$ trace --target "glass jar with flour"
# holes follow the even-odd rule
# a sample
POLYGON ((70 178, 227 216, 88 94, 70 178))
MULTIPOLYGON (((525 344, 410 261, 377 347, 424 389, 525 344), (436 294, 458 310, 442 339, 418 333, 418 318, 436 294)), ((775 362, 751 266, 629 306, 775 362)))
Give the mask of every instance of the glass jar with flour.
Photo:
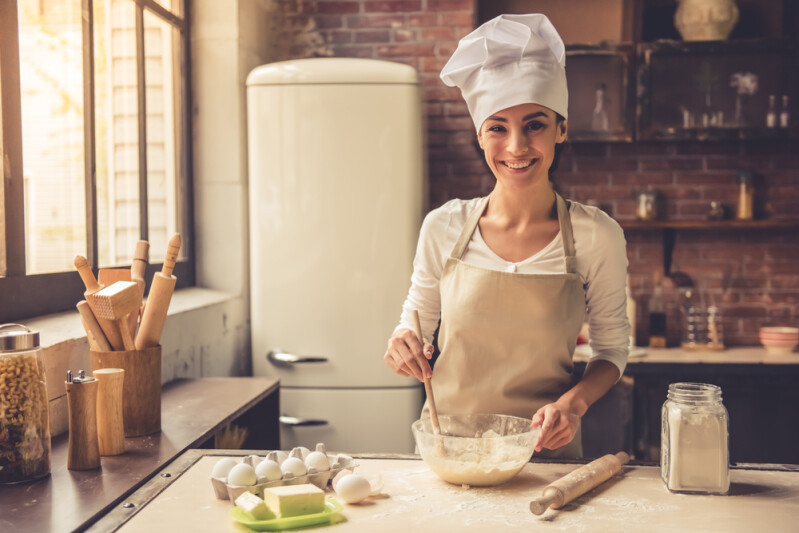
POLYGON ((669 385, 667 398, 662 408, 661 458, 661 475, 668 489, 674 492, 713 494, 726 494, 729 489, 728 414, 722 402, 721 388, 715 385, 698 383, 674 383, 669 385))

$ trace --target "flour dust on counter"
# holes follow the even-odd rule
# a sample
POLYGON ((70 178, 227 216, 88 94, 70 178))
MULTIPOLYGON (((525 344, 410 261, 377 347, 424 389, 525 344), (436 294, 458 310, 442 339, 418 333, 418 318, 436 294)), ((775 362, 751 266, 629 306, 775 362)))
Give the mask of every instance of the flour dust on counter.
MULTIPOLYGON (((799 511, 799 470, 769 470, 735 469, 732 473, 733 484, 728 496, 672 493, 662 484, 659 467, 626 465, 622 475, 611 479, 560 509, 549 509, 539 517, 529 511, 529 502, 547 486, 578 468, 580 464, 528 463, 518 475, 501 486, 464 488, 441 480, 416 456, 392 456, 388 458, 366 456, 357 458, 359 475, 369 478, 379 476, 383 481, 382 496, 354 505, 340 505, 332 511, 340 518, 312 530, 316 533, 435 533, 454 531, 461 533, 495 531, 509 532, 558 531, 573 533, 614 533, 620 531, 655 533, 693 532, 732 533, 757 531, 766 515, 770 531, 793 531, 799 511)), ((155 531, 191 531, 195 533, 241 533, 232 502, 216 499, 207 482, 215 464, 223 455, 212 456, 198 451, 186 452, 183 470, 161 491, 140 506, 138 512, 118 529, 122 533, 151 533, 155 531)), ((335 498, 329 487, 325 490, 327 503, 335 498)))

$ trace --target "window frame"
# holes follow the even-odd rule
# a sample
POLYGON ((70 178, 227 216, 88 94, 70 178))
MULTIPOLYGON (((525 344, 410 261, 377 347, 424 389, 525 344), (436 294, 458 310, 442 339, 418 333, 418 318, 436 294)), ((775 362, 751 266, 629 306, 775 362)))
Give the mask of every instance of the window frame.
MULTIPOLYGON (((18 17, 17 0, 0 0, 0 126, 0 176, 5 177, 0 184, 0 270, 5 261, 5 276, 0 275, 0 324, 73 309, 82 298, 85 288, 76 271, 26 275, 23 181, 21 102, 18 17)), ((179 79, 182 107, 182 121, 177 127, 182 135, 177 172, 177 201, 180 206, 180 226, 183 239, 182 259, 176 263, 173 273, 177 278, 176 289, 195 285, 195 267, 193 239, 193 187, 190 70, 189 0, 179 0, 179 17, 153 0, 128 0, 135 4, 136 20, 137 79, 138 90, 139 190, 140 239, 147 240, 148 230, 147 160, 144 55, 144 9, 179 31, 182 49, 181 64, 175 66, 182 74, 179 79)), ((81 0, 83 45, 84 162, 87 259, 96 276, 98 267, 94 94, 93 0, 81 0)), ((146 275, 148 280, 162 267, 162 263, 148 265, 146 275)))

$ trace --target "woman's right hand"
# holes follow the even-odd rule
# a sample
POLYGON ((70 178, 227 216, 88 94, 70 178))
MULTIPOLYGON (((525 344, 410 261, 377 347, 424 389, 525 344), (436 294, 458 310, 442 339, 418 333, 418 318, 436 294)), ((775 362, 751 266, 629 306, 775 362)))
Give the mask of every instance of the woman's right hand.
POLYGON ((425 340, 423 346, 412 329, 401 329, 396 331, 388 341, 388 347, 384 357, 386 363, 396 374, 403 376, 411 376, 421 381, 426 377, 432 377, 432 370, 428 361, 432 357, 434 350, 433 346, 425 340))

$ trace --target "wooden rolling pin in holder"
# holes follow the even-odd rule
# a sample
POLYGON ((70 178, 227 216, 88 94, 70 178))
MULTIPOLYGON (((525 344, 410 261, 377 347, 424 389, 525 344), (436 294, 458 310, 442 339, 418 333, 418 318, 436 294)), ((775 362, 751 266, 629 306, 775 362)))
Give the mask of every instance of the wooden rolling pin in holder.
POLYGON ((173 294, 177 278, 172 274, 182 242, 180 234, 174 234, 170 240, 161 272, 155 272, 145 306, 140 325, 135 341, 135 349, 142 350, 160 345, 159 344, 172 294, 173 294))
POLYGON ((609 454, 580 467, 546 487, 540 497, 530 502, 530 509, 533 514, 541 515, 551 506, 556 510, 604 482, 618 472, 624 464, 629 463, 629 455, 623 451, 616 454, 609 454))

